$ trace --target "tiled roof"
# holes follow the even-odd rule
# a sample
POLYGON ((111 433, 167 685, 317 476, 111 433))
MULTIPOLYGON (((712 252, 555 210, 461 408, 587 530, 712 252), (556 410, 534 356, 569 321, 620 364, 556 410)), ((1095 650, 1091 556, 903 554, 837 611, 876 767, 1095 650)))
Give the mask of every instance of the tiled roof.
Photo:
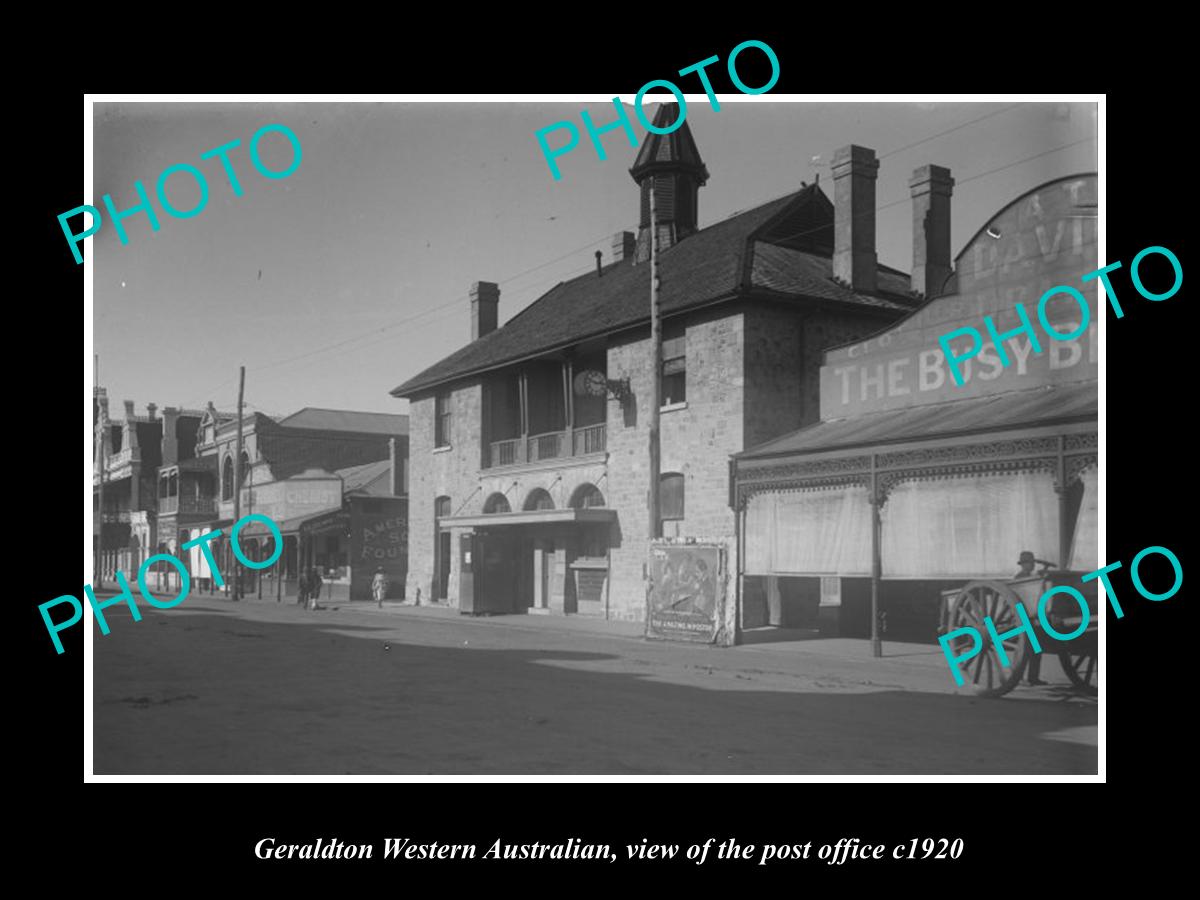
MULTIPOLYGON (((604 266, 600 278, 594 271, 555 286, 499 329, 467 345, 390 391, 393 396, 405 397, 443 383, 566 346, 586 338, 619 331, 649 321, 649 265, 625 260, 604 266)), ((810 201, 828 208, 828 201, 814 185, 723 220, 688 237, 659 254, 660 308, 664 317, 742 293, 748 245, 764 228, 810 201)), ((830 260, 817 253, 773 247, 756 240, 754 283, 797 297, 899 310, 912 309, 913 301, 902 305, 886 298, 887 291, 907 297, 908 277, 881 266, 878 273, 882 297, 870 297, 853 292, 832 281, 830 260)))
POLYGON ((831 258, 755 240, 752 267, 752 282, 755 286, 786 293, 886 308, 901 311, 911 311, 915 302, 909 295, 910 277, 881 266, 877 270, 878 296, 859 293, 833 279, 831 258))
POLYGON ((369 433, 396 436, 408 434, 408 419, 406 415, 306 407, 285 418, 278 420, 277 424, 284 427, 369 433))

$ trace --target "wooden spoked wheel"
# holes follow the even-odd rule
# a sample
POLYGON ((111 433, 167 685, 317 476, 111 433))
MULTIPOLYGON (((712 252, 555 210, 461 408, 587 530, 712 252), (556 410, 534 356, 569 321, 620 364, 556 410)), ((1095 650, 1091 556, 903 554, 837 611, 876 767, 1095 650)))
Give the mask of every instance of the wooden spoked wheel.
MULTIPOLYGON (((958 596, 951 621, 952 629, 972 627, 982 636, 983 645, 978 654, 961 665, 965 686, 978 696, 998 697, 1012 690, 1020 681, 1028 659, 1029 647, 1024 635, 1015 635, 1002 641, 1009 664, 1003 664, 984 624, 984 619, 990 617, 997 632, 1001 634, 1020 625, 1016 610, 1020 598, 1007 584, 993 581, 978 581, 967 584, 958 596)), ((963 635, 952 641, 951 646, 957 656, 968 652, 974 644, 969 635, 963 635)))
POLYGON ((1092 650, 1081 653, 1074 653, 1064 652, 1059 654, 1059 660, 1064 672, 1075 687, 1096 691, 1098 682, 1097 673, 1096 656, 1092 650))

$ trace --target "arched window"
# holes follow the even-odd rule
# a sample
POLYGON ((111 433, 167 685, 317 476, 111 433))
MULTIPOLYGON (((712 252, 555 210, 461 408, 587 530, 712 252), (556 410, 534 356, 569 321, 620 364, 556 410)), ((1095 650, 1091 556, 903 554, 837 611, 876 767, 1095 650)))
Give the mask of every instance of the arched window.
POLYGON ((590 483, 585 483, 577 488, 573 494, 570 503, 571 508, 581 509, 605 506, 605 498, 596 486, 590 483))
POLYGON ((544 510, 550 510, 554 509, 554 504, 551 495, 545 490, 541 488, 536 488, 530 492, 525 501, 523 508, 525 511, 544 510))
POLYGON ((227 455, 224 459, 222 467, 222 479, 221 500, 233 500, 234 469, 234 465, 232 457, 227 455))
POLYGON ((250 466, 250 458, 247 452, 244 449, 240 456, 240 481, 239 486, 245 483, 250 466))
POLYGON ((483 510, 484 514, 503 513, 511 512, 511 507, 507 499, 504 494, 498 492, 490 495, 484 503, 483 510))
POLYGON ((680 473, 662 473, 660 477, 659 506, 659 515, 662 520, 679 520, 684 518, 685 498, 684 475, 680 473))

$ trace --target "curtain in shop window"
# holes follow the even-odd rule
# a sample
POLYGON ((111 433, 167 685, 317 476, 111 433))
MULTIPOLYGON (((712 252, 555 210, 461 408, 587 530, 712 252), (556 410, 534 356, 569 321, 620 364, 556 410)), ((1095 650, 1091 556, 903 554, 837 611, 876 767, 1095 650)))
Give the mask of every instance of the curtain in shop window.
POLYGON ((868 491, 863 487, 842 487, 822 490, 773 492, 755 495, 748 501, 746 516, 746 573, 753 575, 775 574, 796 575, 866 575, 870 574, 871 508, 867 501, 868 491))
POLYGON ((1038 558, 1058 562, 1058 498, 1049 472, 995 474, 904 482, 894 487, 881 511, 881 559, 883 577, 980 577, 1009 578, 1017 572, 1020 551, 1029 550, 1038 558))
MULTIPOLYGON (((187 551, 190 556, 189 563, 189 570, 192 578, 211 578, 211 572, 201 546, 197 545, 187 551)), ((201 529, 191 529, 189 541, 197 538, 203 533, 201 529)))
POLYGON ((1073 535, 1069 567, 1073 570, 1088 572, 1096 571, 1101 565, 1098 550, 1098 469, 1093 466, 1084 471, 1081 475, 1084 491, 1073 535))

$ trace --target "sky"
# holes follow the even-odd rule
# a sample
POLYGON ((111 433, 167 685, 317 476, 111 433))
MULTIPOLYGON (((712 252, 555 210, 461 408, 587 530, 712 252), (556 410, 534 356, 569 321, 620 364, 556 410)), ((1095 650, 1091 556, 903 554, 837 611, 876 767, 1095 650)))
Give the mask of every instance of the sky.
MULTIPOLYGON (((620 128, 602 135, 607 160, 597 158, 580 121, 581 108, 600 126, 616 119, 611 104, 501 101, 450 103, 96 103, 93 112, 94 207, 109 193, 118 211, 136 205, 135 180, 151 195, 161 227, 154 232, 144 213, 123 220, 129 243, 122 245, 109 221, 85 245, 94 258, 94 347, 113 416, 123 416, 122 400, 166 406, 236 408, 238 365, 246 366, 246 409, 280 417, 307 406, 399 413, 408 407, 388 391, 470 341, 468 290, 473 281, 499 281, 501 324, 561 281, 594 268, 597 248, 610 261, 612 234, 637 229, 638 189, 627 172, 637 153, 620 128), (162 170, 183 162, 198 167, 207 176, 209 202, 194 218, 172 219, 159 205, 153 189, 162 170), (260 177, 247 155, 251 138, 264 124, 290 127, 302 146, 302 163, 288 178, 260 177), (562 120, 574 121, 582 134, 577 148, 557 159, 563 178, 554 181, 533 132, 562 120), (229 156, 245 194, 235 197, 217 159, 200 161, 200 153, 239 139, 229 156)), ((701 228, 816 180, 832 200, 832 151, 850 142, 874 149, 880 158, 876 195, 879 262, 910 272, 912 257, 910 174, 927 163, 947 166, 956 180, 952 204, 953 254, 1003 206, 1045 181, 1097 168, 1095 103, 803 103, 720 95, 720 111, 688 94, 687 120, 711 177, 698 196, 701 228)), ((175 174, 166 182, 169 202, 184 211, 199 202, 199 188, 189 174, 175 174)), ((259 144, 264 166, 283 171, 293 157, 286 137, 271 132, 259 144)), ((630 113, 639 144, 646 134, 630 113)))

